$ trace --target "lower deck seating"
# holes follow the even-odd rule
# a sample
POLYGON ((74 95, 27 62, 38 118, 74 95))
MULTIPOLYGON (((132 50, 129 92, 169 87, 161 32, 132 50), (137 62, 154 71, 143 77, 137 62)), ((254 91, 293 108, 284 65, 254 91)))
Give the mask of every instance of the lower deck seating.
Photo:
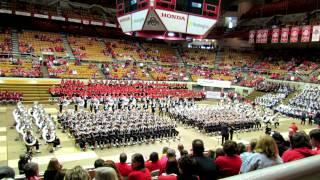
POLYGON ((96 64, 87 64, 79 65, 71 64, 67 64, 65 65, 48 67, 48 72, 50 77, 59 78, 69 78, 74 79, 72 78, 91 79, 101 79, 104 77, 103 76, 98 68, 96 64))

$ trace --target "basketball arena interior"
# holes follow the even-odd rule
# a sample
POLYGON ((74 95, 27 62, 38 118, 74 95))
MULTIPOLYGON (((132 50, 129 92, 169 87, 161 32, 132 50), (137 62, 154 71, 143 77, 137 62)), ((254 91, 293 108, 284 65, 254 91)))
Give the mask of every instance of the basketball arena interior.
POLYGON ((320 179, 320 57, 320 1, 316 0, 0 0, 0 179, 61 180, 169 180, 260 179, 320 179))

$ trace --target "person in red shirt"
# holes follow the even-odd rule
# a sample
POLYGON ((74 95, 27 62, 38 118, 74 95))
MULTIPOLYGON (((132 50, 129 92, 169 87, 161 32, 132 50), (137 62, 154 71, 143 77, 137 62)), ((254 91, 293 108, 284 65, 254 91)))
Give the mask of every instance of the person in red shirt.
POLYGON ((282 158, 284 163, 293 161, 301 159, 312 156, 317 154, 316 152, 311 149, 310 139, 306 133, 302 132, 298 132, 292 136, 291 141, 291 149, 288 150, 283 153, 282 158))
POLYGON ((146 167, 145 169, 145 164, 144 159, 142 154, 138 153, 137 153, 132 156, 132 169, 133 171, 129 174, 128 179, 129 180, 151 180, 151 175, 148 169, 146 167))
POLYGON ((219 173, 218 174, 222 177, 227 177, 235 175, 240 173, 239 172, 241 167, 242 162, 241 159, 237 153, 237 143, 229 140, 224 143, 223 148, 225 155, 223 156, 219 156, 215 161, 219 173))
POLYGON ((161 160, 160 162, 158 154, 157 152, 153 152, 150 154, 149 161, 146 162, 145 165, 147 169, 151 172, 156 170, 160 170, 162 166, 161 165, 161 160))
POLYGON ((316 152, 318 153, 316 154, 320 154, 320 129, 318 128, 316 129, 314 129, 309 132, 309 134, 311 141, 312 146, 314 147, 316 152))
POLYGON ((118 163, 116 163, 116 167, 117 167, 121 175, 121 176, 126 177, 129 175, 132 170, 131 166, 127 163, 126 164, 127 159, 127 155, 125 153, 121 153, 120 156, 120 162, 118 163))
POLYGON ((289 129, 292 129, 294 134, 295 133, 298 131, 298 127, 295 122, 291 122, 293 123, 289 126, 289 129))

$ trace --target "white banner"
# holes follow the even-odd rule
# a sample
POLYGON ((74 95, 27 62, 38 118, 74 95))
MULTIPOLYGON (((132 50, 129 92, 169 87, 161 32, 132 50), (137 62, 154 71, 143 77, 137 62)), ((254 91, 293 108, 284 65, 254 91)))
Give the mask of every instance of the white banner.
POLYGON ((205 93, 206 98, 211 99, 221 99, 221 92, 207 91, 205 93))
POLYGON ((31 16, 31 13, 27 12, 17 11, 15 11, 15 14, 18 15, 27 16, 31 16))
POLYGON ((205 86, 213 87, 226 88, 230 88, 231 86, 231 81, 224 81, 216 80, 202 79, 198 79, 197 82, 198 85, 205 86))
POLYGON ((50 17, 48 15, 38 14, 34 14, 34 17, 42 18, 47 19, 50 17))
POLYGON ((95 21, 91 21, 91 25, 103 26, 103 23, 101 22, 95 21))
POLYGON ((118 26, 116 24, 106 23, 105 22, 105 26, 108 27, 112 27, 116 28, 118 26))
POLYGON ((320 26, 313 26, 312 38, 312 42, 318 42, 320 38, 320 26))
POLYGON ((0 9, 0 13, 12 14, 12 10, 2 9, 0 9))
POLYGON ((65 21, 66 19, 64 17, 60 16, 51 16, 51 19, 56 20, 65 21))
POLYGON ((132 30, 131 25, 131 14, 127 15, 125 15, 117 18, 123 32, 130 32, 132 30))
POLYGON ((90 21, 88 20, 82 20, 82 23, 86 25, 89 25, 90 23, 90 21))
POLYGON ((81 23, 81 20, 80 19, 68 18, 68 22, 81 23))
POLYGON ((157 9, 155 10, 165 27, 166 27, 167 31, 177 32, 186 33, 187 24, 188 20, 188 15, 186 14, 178 13, 170 11, 160 10, 161 9, 157 9))
POLYGON ((132 31, 138 31, 142 30, 144 24, 148 11, 148 9, 146 9, 141 11, 140 11, 132 14, 132 31))
POLYGON ((189 34, 199 35, 203 35, 207 33, 208 30, 214 26, 217 21, 213 19, 210 19, 197 16, 189 15, 188 21, 187 32, 189 34))

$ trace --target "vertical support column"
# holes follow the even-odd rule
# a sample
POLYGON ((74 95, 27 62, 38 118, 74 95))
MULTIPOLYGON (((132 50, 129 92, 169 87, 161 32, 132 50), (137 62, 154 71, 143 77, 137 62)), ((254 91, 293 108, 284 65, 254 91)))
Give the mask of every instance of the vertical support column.
POLYGON ((125 9, 124 0, 117 0, 116 7, 116 11, 117 17, 121 16, 125 14, 125 9))

